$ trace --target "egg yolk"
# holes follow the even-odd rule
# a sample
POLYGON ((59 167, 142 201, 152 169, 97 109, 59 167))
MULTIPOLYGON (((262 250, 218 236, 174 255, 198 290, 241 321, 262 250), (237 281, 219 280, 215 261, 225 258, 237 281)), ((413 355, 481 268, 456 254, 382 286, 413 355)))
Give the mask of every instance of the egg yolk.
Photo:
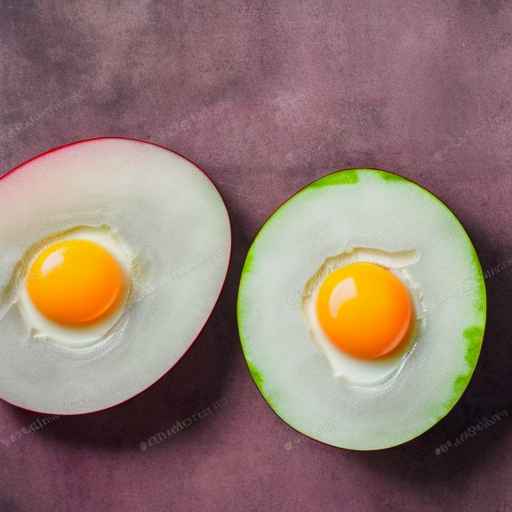
POLYGON ((39 311, 48 319, 67 326, 83 326, 91 324, 108 315, 118 306, 125 286, 124 273, 119 263, 107 250, 97 243, 83 239, 71 239, 53 243, 41 251, 30 266, 26 280, 26 286, 30 299, 39 311))
POLYGON ((330 273, 320 286, 316 306, 317 315, 321 327, 332 343, 350 355, 365 359, 374 359, 382 357, 392 352, 407 338, 412 322, 413 309, 409 292, 400 279, 389 270, 376 264, 363 262, 357 262, 345 266, 330 273))

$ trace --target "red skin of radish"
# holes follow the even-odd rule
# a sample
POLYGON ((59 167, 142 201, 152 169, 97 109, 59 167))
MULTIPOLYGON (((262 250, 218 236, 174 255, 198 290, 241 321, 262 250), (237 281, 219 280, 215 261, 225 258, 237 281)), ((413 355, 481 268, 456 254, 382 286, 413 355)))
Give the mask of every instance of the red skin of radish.
MULTIPOLYGON (((27 164, 37 159, 44 157, 49 154, 76 145, 96 141, 110 139, 131 141, 146 144, 150 144, 175 154, 186 160, 196 167, 207 179, 218 193, 226 208, 230 229, 232 229, 231 219, 223 197, 218 188, 208 175, 197 163, 185 156, 160 144, 140 139, 121 136, 99 136, 86 139, 83 139, 55 147, 24 161, 0 176, 0 182, 15 172, 18 172, 27 164)), ((222 280, 221 285, 213 306, 209 314, 192 339, 190 344, 179 358, 163 373, 152 383, 131 397, 104 408, 96 409, 85 412, 71 413, 59 413, 58 416, 76 416, 90 414, 108 410, 127 402, 140 395, 159 381, 169 373, 187 354, 197 339, 198 339, 211 316, 223 289, 232 258, 232 245, 230 242, 228 263, 225 274, 222 280)), ((44 414, 49 414, 45 411, 39 411, 35 409, 29 409, 13 403, 3 398, 2 400, 20 409, 31 413, 44 414)))

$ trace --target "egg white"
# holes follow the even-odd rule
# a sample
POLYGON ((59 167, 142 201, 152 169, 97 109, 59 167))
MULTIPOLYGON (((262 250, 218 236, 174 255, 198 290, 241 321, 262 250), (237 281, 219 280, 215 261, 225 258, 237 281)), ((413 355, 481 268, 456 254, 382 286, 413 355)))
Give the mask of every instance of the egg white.
POLYGON ((138 287, 136 270, 135 257, 130 249, 112 229, 107 226, 94 227, 90 226, 81 226, 67 231, 59 235, 55 235, 48 238, 47 243, 38 244, 38 249, 29 255, 18 282, 16 302, 31 339, 38 340, 44 340, 56 343, 59 347, 68 349, 89 347, 107 339, 108 335, 113 331, 115 326, 119 325, 128 305, 133 299, 138 287), (110 314, 91 325, 76 327, 60 325, 41 314, 30 298, 26 284, 26 279, 28 270, 41 251, 53 243, 73 239, 89 240, 105 248, 119 263, 124 275, 126 286, 124 294, 117 308, 110 314))
POLYGON ((422 299, 422 290, 412 278, 409 269, 421 259, 415 250, 390 252, 379 249, 360 247, 356 247, 335 256, 329 257, 311 279, 306 284, 303 294, 302 306, 304 315, 313 340, 330 365, 333 376, 355 386, 372 386, 386 384, 396 375, 404 365, 415 346, 418 333, 424 326, 425 318, 425 310, 422 299), (321 327, 316 310, 316 304, 320 287, 327 275, 338 269, 355 262, 365 262, 374 263, 387 268, 399 278, 409 291, 413 302, 415 324, 407 342, 401 347, 388 356, 372 360, 367 360, 356 358, 345 352, 332 343, 321 327))

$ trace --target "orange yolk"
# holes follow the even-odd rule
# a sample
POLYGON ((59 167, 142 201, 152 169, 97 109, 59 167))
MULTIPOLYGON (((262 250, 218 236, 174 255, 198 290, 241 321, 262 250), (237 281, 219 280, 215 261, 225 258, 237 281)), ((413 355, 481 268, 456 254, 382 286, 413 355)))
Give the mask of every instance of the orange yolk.
POLYGON ((401 344, 408 335, 412 321, 413 309, 409 292, 400 279, 389 270, 376 264, 359 262, 350 264, 335 271, 328 275, 320 286, 316 306, 316 310, 321 327, 332 343, 350 355, 365 359, 375 359, 389 354, 401 344))
POLYGON ((125 287, 124 273, 119 263, 105 248, 92 241, 80 239, 72 239, 53 243, 40 252, 30 267, 26 280, 26 286, 30 299, 39 311, 48 319, 67 326, 82 326, 91 324, 108 315, 118 306, 125 287))

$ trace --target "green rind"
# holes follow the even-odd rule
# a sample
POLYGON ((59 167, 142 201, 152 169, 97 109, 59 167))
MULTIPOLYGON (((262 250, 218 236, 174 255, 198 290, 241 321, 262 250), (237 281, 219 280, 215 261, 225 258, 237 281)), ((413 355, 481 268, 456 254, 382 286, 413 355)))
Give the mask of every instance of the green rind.
POLYGON ((468 236, 468 241, 471 247, 471 255, 473 266, 477 275, 478 288, 477 295, 475 303, 475 308, 478 312, 483 313, 485 319, 486 313, 486 295, 485 278, 476 250, 473 245, 471 241, 468 236))
MULTIPOLYGON (((465 360, 467 365, 467 370, 455 377, 453 384, 452 393, 451 397, 443 405, 439 413, 435 414, 435 424, 448 414, 458 401, 468 386, 476 368, 483 342, 485 330, 487 311, 487 300, 484 274, 475 247, 464 229, 470 251, 471 262, 475 273, 474 280, 476 284, 474 310, 475 308, 475 316, 479 317, 480 323, 468 326, 462 333, 462 341, 466 346, 465 360)), ((431 194, 442 205, 454 216, 453 212, 441 201, 435 196, 431 194)))
POLYGON ((484 332, 482 327, 478 326, 474 326, 466 329, 463 334, 467 344, 466 354, 465 359, 469 367, 475 367, 477 363, 479 356, 484 332))
MULTIPOLYGON (((463 228, 469 245, 472 263, 475 273, 475 282, 479 288, 476 293, 475 312, 480 317, 481 325, 473 324, 465 329, 462 334, 463 341, 466 345, 465 360, 468 366, 467 371, 456 376, 453 383, 453 390, 451 398, 443 403, 431 417, 435 418, 429 427, 408 439, 382 447, 388 448, 407 442, 422 434, 447 415, 461 397, 468 385, 476 367, 481 350, 485 331, 487 304, 486 291, 483 271, 476 251, 465 229, 463 228)), ((332 186, 338 186, 353 185, 359 183, 359 172, 373 172, 385 181, 394 183, 402 182, 414 185, 428 194, 453 217, 458 223, 462 225, 447 205, 431 192, 413 181, 394 173, 378 169, 348 169, 336 171, 311 183, 292 196, 279 207, 266 221, 254 239, 244 262, 239 289, 242 289, 244 279, 248 277, 254 266, 254 250, 258 236, 274 221, 280 216, 291 201, 301 194, 314 189, 332 186)), ((266 401, 277 414, 277 410, 265 387, 265 382, 262 373, 249 358, 246 340, 243 334, 242 324, 244 313, 244 309, 239 296, 237 302, 237 318, 242 349, 251 375, 257 387, 266 401)))
POLYGON ((252 247, 248 252, 245 261, 242 271, 242 275, 250 273, 251 270, 254 262, 254 255, 252 247))
POLYGON ((479 326, 472 326, 464 330, 463 335, 466 346, 465 360, 468 366, 468 370, 464 373, 459 374, 454 381, 452 395, 444 404, 444 409, 441 414, 436 417, 436 422, 443 418, 453 408, 460 398, 469 384, 475 369, 481 349, 484 332, 483 328, 479 326))
POLYGON ((410 181, 403 177, 399 175, 398 175, 387 171, 378 170, 374 171, 385 181, 390 182, 399 182, 410 183, 410 181))
POLYGON ((258 387, 263 387, 264 381, 263 377, 261 373, 252 362, 248 362, 248 366, 254 380, 258 387))
POLYGON ((326 176, 315 181, 306 187, 306 189, 311 188, 320 188, 328 186, 339 185, 350 185, 359 183, 358 170, 356 169, 348 169, 334 172, 326 176))
POLYGON ((276 405, 275 404, 274 399, 269 391, 265 388, 265 381, 261 371, 257 368, 253 362, 247 359, 247 365, 252 378, 257 387, 267 403, 275 410, 276 405))
MULTIPOLYGON (((272 398, 265 388, 264 379, 262 373, 251 360, 248 351, 246 340, 241 328, 239 328, 239 335, 243 354, 246 361, 249 372, 255 384, 267 403, 274 409, 274 406, 272 398)), ((242 269, 239 289, 242 288, 244 279, 248 276, 251 271, 254 261, 254 243, 250 248, 248 252, 242 269)), ((237 322, 239 326, 241 325, 245 312, 241 301, 238 298, 236 307, 237 313, 237 322)))

